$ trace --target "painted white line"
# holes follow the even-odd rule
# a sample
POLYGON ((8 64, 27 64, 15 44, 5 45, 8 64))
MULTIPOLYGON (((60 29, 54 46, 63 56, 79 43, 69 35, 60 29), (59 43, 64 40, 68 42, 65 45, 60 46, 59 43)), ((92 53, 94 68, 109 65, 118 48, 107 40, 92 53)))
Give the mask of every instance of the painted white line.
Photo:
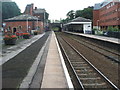
MULTIPOLYGON (((1 60, 0 58, 0 65, 1 65, 8 61, 12 58, 14 57, 25 49, 33 43, 39 39, 43 36, 46 34, 44 33, 35 37, 32 37, 37 39, 35 39, 29 43, 26 43, 21 47, 22 48, 15 51, 13 51, 5 56, 4 58, 3 56, 1 60)), ((14 45, 13 47, 15 47, 14 45)), ((12 48, 12 47, 11 46, 11 48, 12 48)))
POLYGON ((62 55, 62 52, 61 51, 57 40, 55 35, 54 33, 56 43, 57 45, 58 50, 62 64, 64 71, 67 81, 69 89, 75 90, 72 88, 74 88, 71 80, 67 69, 65 64, 64 59, 62 55))
POLYGON ((20 85, 19 90, 21 90, 25 88, 29 88, 29 86, 31 83, 36 71, 39 64, 41 60, 41 58, 43 54, 48 41, 49 41, 51 35, 49 35, 49 36, 45 43, 41 49, 33 64, 30 69, 26 77, 25 77, 20 85))

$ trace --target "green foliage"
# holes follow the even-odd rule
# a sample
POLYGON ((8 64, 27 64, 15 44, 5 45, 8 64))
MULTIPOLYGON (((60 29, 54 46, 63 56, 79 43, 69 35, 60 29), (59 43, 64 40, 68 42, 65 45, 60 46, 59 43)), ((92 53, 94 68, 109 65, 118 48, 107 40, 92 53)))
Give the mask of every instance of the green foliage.
POLYGON ((51 20, 48 20, 48 23, 51 23, 51 20))
POLYGON ((15 2, 2 2, 2 20, 10 18, 21 14, 20 10, 15 2))
POLYGON ((110 31, 120 31, 120 30, 117 26, 115 27, 109 26, 107 30, 110 31))
POLYGON ((67 16, 69 19, 70 20, 74 19, 75 15, 75 14, 74 10, 72 10, 68 12, 67 15, 67 16))
POLYGON ((93 31, 97 31, 97 28, 93 28, 93 31))
POLYGON ((114 26, 114 31, 120 31, 120 29, 116 26, 115 28, 114 26))
POLYGON ((111 26, 110 26, 106 29, 109 31, 113 31, 113 27, 111 26))
POLYGON ((69 18, 65 18, 67 19, 63 19, 59 22, 62 23, 67 23, 69 20, 69 18))
POLYGON ((48 21, 49 15, 46 11, 45 15, 45 19, 47 19, 48 21))
POLYGON ((77 11, 72 10, 68 12, 66 16, 67 16, 67 18, 61 21, 66 22, 75 18, 79 17, 88 18, 86 19, 91 19, 92 21, 93 17, 93 6, 89 6, 88 8, 84 8, 83 10, 75 10, 77 11))
POLYGON ((82 10, 77 10, 75 14, 75 18, 79 17, 83 17, 89 19, 91 19, 92 21, 93 17, 93 7, 91 6, 92 7, 85 8, 82 10))
POLYGON ((52 30, 55 31, 59 31, 59 28, 57 27, 53 27, 52 30))

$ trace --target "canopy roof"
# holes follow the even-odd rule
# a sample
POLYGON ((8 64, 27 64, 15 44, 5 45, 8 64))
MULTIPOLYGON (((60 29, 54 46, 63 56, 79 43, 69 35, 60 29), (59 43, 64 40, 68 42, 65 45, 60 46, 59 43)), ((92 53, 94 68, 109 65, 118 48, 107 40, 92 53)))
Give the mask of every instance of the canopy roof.
POLYGON ((78 17, 70 21, 73 22, 92 22, 90 21, 92 20, 88 19, 82 17, 78 17))
POLYGON ((63 25, 76 24, 91 24, 92 23, 90 19, 87 19, 82 17, 78 17, 65 24, 63 25))

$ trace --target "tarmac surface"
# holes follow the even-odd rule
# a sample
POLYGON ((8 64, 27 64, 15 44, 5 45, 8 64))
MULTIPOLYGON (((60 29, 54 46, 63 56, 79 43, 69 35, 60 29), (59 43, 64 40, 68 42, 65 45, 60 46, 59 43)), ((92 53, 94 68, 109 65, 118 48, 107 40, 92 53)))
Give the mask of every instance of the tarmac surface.
POLYGON ((51 32, 46 32, 44 36, 39 39, 35 42, 33 43, 29 46, 14 57, 12 58, 8 61, 3 64, 2 69, 2 87, 5 88, 17 88, 21 85, 20 84, 24 78, 27 74, 30 68, 38 54, 41 49, 42 48, 50 33, 51 32))
POLYGON ((1 65, 9 60, 18 54, 26 48, 36 41, 44 35, 45 33, 41 34, 35 36, 31 36, 31 38, 29 39, 19 39, 17 40, 16 45, 4 45, 4 42, 2 45, 2 51, 0 55, 1 58, 2 56, 2 61, 0 61, 0 65, 1 65))

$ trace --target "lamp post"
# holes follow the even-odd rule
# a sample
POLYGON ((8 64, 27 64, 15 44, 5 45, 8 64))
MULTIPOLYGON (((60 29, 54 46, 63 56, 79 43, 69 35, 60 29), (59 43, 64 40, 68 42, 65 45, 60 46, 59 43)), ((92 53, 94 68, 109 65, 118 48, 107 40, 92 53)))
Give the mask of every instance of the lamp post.
POLYGON ((4 28, 6 25, 6 23, 4 23, 3 22, 2 27, 3 34, 5 34, 6 30, 4 28))
POLYGON ((36 16, 37 20, 37 26, 36 24, 37 27, 37 31, 38 29, 38 25, 39 17, 41 16, 36 16))
POLYGON ((97 27, 99 31, 99 20, 97 20, 97 27))
POLYGON ((118 27, 119 29, 119 22, 120 18, 117 18, 118 27))
POLYGON ((44 19, 43 24, 43 28, 45 32, 45 21, 46 19, 45 14, 45 10, 43 14, 44 14, 43 17, 43 21, 44 19))
POLYGON ((27 26, 26 27, 28 33, 28 17, 27 19, 27 26))
POLYGON ((36 28, 38 31, 38 19, 37 17, 37 23, 36 28))
POLYGON ((29 30, 28 23, 28 19, 31 17, 28 17, 26 23, 27 21, 27 25, 26 29, 27 27, 27 33, 29 31, 28 28, 29 30))

